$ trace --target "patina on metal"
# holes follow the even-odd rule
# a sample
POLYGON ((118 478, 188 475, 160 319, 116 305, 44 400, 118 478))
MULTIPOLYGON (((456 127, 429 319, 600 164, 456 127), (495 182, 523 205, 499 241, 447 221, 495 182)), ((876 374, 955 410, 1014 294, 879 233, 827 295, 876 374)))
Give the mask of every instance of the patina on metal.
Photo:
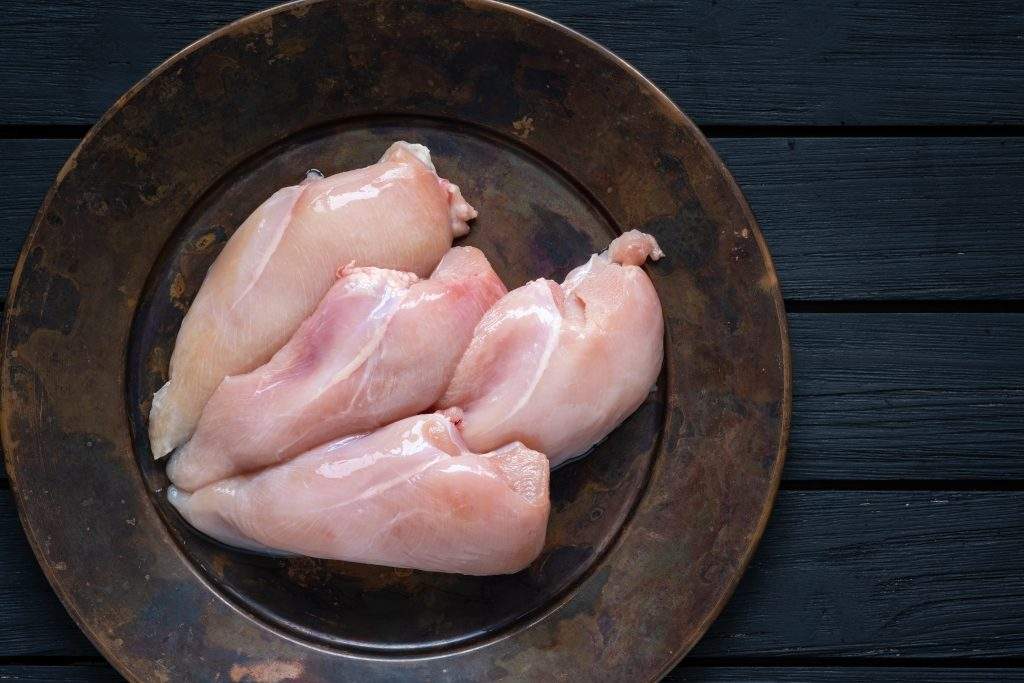
POLYGON ((696 642, 727 600, 763 531, 782 465, 790 408, 788 345, 778 283, 758 228, 736 185, 699 131, 661 92, 613 55, 557 24, 512 7, 481 0, 343 3, 325 0, 284 5, 229 25, 173 57, 117 102, 74 152, 47 197, 19 262, 5 324, 3 380, 3 442, 23 523, 44 571, 72 615, 100 650, 131 680, 644 680, 664 674, 696 642), (241 220, 276 188, 299 181, 308 167, 333 172, 370 163, 396 138, 428 144, 441 173, 460 185, 481 214, 466 242, 483 248, 510 288, 538 276, 559 278, 626 228, 654 233, 668 256, 648 269, 665 307, 666 369, 643 407, 588 457, 559 469, 552 477, 553 512, 545 550, 531 568, 510 577, 464 577, 298 558, 270 558, 234 551, 194 533, 166 503, 164 465, 152 461, 145 430, 152 392, 164 381, 176 330, 210 263, 241 220))

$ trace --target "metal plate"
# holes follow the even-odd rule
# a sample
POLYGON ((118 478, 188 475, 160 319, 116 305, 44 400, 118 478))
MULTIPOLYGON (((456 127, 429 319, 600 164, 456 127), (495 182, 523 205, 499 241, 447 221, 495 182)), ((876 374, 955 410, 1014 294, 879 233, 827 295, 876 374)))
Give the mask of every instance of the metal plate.
POLYGON ((518 9, 490 2, 300 2, 263 12, 218 31, 172 58, 121 99, 83 141, 52 187, 22 254, 9 303, 4 342, 4 448, 23 523, 44 571, 70 612, 101 651, 131 680, 345 680, 651 679, 667 671, 699 638, 729 596, 761 535, 781 471, 790 407, 788 348, 778 283, 755 221, 733 181, 698 130, 657 89, 614 56, 563 27, 518 9), (592 454, 552 475, 553 512, 544 554, 527 570, 509 577, 463 577, 297 558, 266 558, 233 551, 190 532, 164 500, 165 475, 150 458, 144 423, 152 392, 164 379, 177 327, 209 264, 240 221, 277 187, 297 181, 309 166, 332 172, 372 162, 394 138, 428 144, 441 173, 460 185, 481 214, 466 242, 483 248, 510 288, 538 276, 559 278, 622 230, 637 228, 656 235, 668 257, 649 268, 666 315, 666 368, 649 401, 592 454))

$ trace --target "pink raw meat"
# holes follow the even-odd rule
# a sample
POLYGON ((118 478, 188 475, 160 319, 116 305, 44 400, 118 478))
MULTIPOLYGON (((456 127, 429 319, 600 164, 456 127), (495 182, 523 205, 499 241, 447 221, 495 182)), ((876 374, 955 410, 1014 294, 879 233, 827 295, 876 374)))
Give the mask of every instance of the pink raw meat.
POLYGON ((266 364, 247 374, 225 378, 207 404, 193 438, 175 453, 167 469, 171 479, 180 489, 193 490, 223 478, 248 472, 283 461, 329 440, 368 430, 425 410, 440 398, 483 313, 507 291, 481 251, 472 247, 451 248, 428 280, 418 280, 415 274, 377 268, 348 268, 290 340, 266 364))
POLYGON ((427 276, 451 245, 453 237, 467 233, 466 221, 477 215, 455 186, 438 177, 425 147, 397 141, 376 165, 323 178, 313 177, 300 185, 281 189, 254 211, 232 236, 211 269, 182 323, 170 362, 170 380, 154 395, 149 426, 151 448, 155 458, 164 456, 191 436, 206 402, 224 377, 251 371, 264 363, 284 344, 332 285, 337 269, 347 263, 397 269, 427 276))
POLYGON ((547 455, 553 467, 590 449, 640 406, 656 382, 663 360, 663 320, 659 298, 647 274, 639 267, 648 259, 664 256, 653 237, 632 230, 614 240, 607 250, 569 273, 562 285, 541 278, 507 294, 483 317, 447 391, 437 405, 458 421, 466 442, 474 450, 487 450, 517 440, 547 455))
POLYGON ((193 527, 227 544, 258 551, 280 551, 324 558, 433 571, 480 575, 512 573, 527 567, 542 550, 549 511, 547 458, 515 442, 490 453, 478 454, 468 451, 457 429, 441 414, 413 416, 367 435, 346 437, 257 473, 227 479, 188 494, 172 487, 167 497, 193 527))

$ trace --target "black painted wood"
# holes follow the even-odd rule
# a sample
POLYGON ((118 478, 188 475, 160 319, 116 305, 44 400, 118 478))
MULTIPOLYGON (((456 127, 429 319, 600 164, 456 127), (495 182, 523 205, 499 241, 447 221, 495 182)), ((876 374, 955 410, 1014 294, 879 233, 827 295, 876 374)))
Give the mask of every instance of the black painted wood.
MULTIPOLYGON (((11 493, 3 489, 0 493, 0 656, 97 656, 97 652, 68 616, 47 582, 37 564, 18 520, 11 493)), ((73 569, 73 561, 64 560, 64 566, 73 569)))
MULTIPOLYGON (((953 493, 941 492, 782 491, 767 532, 751 566, 726 610, 694 652, 694 656, 726 661, 746 657, 894 657, 1024 657, 1024 529, 1024 492, 953 493)), ((20 533, 8 492, 0 492, 0 606, 0 651, 12 656, 57 655, 80 657, 96 655, 48 590, 20 533)))
POLYGON ((787 300, 888 299, 1024 299, 1024 138, 782 138, 778 139, 712 139, 714 145, 746 194, 769 244, 787 300))
MULTIPOLYGON (((772 251, 786 298, 790 301, 827 300, 1024 299, 1024 168, 1024 138, 831 138, 751 139, 720 138, 712 140, 746 193, 772 251)), ((46 191, 63 162, 78 143, 74 140, 0 140, 0 179, 6 190, 0 197, 0 297, 6 295, 9 279, 28 229, 46 191)))
POLYGON ((727 608, 693 652, 694 657, 817 657, 886 658, 1024 657, 1024 511, 1024 492, 970 493, 942 492, 782 491, 761 546, 727 608))
POLYGON ((867 667, 820 666, 810 667, 753 666, 735 667, 688 666, 684 664, 676 669, 663 679, 665 683, 777 683, 863 683, 867 682, 890 683, 965 683, 988 682, 1010 683, 1024 680, 1024 669, 1003 667, 981 668, 968 666, 960 668, 875 666, 867 667))
POLYGON ((15 265, 37 211, 61 167, 77 145, 78 140, 41 140, 19 139, 15 140, 0 140, 0 184, 4 189, 0 196, 0 298, 6 297, 15 265))
POLYGON ((788 315, 793 358, 794 398, 791 437, 784 477, 785 481, 814 480, 989 479, 993 480, 1024 479, 1024 313, 924 313, 800 313, 788 315))
POLYGON ((30 683, 51 683, 57 681, 64 683, 116 683, 124 680, 113 668, 103 662, 93 664, 79 664, 62 666, 56 665, 0 665, 0 681, 5 681, 30 683))
MULTIPOLYGON (((807 0, 780 4, 771 0, 605 1, 521 0, 520 5, 551 17, 599 41, 639 68, 701 124, 798 124, 809 125, 904 124, 1024 124, 1024 63, 1019 54, 1024 17, 1019 0, 932 2, 925 0, 843 0, 826 4, 807 0)), ((150 0, 62 0, 58 2, 9 3, 0 32, 0 120, 8 124, 91 124, 116 98, 161 61, 218 26, 275 3, 264 0, 209 0, 205 2, 157 2, 150 0)))

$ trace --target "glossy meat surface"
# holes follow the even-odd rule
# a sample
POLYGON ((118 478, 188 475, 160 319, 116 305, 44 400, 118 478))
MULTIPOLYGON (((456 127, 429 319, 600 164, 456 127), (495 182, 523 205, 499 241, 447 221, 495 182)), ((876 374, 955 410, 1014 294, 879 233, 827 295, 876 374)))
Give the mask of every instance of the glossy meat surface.
POLYGON ((475 450, 488 450, 517 440, 547 455, 553 467, 583 453, 605 437, 640 406, 656 382, 663 360, 663 320, 659 298, 647 274, 639 267, 649 257, 655 260, 663 255, 654 238, 633 230, 615 239, 605 253, 593 255, 587 263, 571 271, 561 285, 549 280, 535 280, 509 293, 484 315, 446 393, 437 405, 458 421, 466 442, 475 450))
POLYGON ((483 455, 470 452, 454 425, 441 414, 413 416, 366 435, 343 438, 255 474, 226 479, 188 494, 172 487, 168 498, 190 524, 212 537, 234 546, 260 551, 281 551, 323 558, 434 571, 480 575, 512 573, 523 569, 537 557, 543 545, 549 511, 547 458, 515 442, 483 455))
POLYGON ((472 247, 454 247, 445 256, 429 279, 419 280, 411 273, 375 268, 346 268, 316 309, 268 363, 247 374, 225 378, 207 403, 193 438, 173 455, 167 470, 172 482, 181 489, 193 490, 220 479, 281 462, 332 439, 368 430, 428 409, 444 392, 481 316, 507 291, 481 251, 472 247))
POLYGON ((225 376, 246 373, 267 362, 311 312, 335 280, 337 269, 348 264, 389 268, 427 276, 451 245, 452 239, 468 231, 467 221, 476 215, 456 187, 436 175, 425 147, 396 142, 377 164, 324 178, 314 177, 297 186, 282 188, 259 207, 235 232, 208 273, 180 328, 170 363, 170 380, 154 396, 149 425, 151 448, 155 457, 162 457, 191 437, 206 402, 225 376))

